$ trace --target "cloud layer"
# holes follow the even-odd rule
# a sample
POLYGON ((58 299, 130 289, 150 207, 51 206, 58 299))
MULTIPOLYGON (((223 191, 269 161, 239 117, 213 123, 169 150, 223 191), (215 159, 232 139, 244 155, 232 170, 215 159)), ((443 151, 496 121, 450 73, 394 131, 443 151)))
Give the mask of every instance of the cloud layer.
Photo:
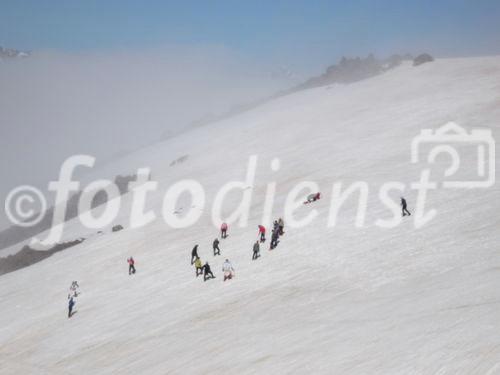
MULTIPOLYGON (((236 105, 249 102, 269 95, 294 83, 288 74, 276 74, 277 68, 249 61, 222 47, 214 46, 179 46, 145 50, 81 53, 72 54, 49 51, 35 52, 30 58, 0 63, 0 171, 1 175, 0 194, 3 200, 9 190, 20 184, 32 184, 46 189, 46 181, 56 178, 60 164, 66 157, 78 153, 92 154, 102 161, 160 139, 165 134, 183 129, 192 121, 209 114, 221 113, 236 105)), ((3 215, 0 219, 0 228, 6 225, 3 215)))

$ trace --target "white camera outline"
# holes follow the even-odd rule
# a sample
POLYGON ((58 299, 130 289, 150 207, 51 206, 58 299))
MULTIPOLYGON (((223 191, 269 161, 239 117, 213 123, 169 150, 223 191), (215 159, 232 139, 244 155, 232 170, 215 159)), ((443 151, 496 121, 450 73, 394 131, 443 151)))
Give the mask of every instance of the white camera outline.
POLYGON ((452 176, 459 168, 460 159, 457 151, 451 144, 455 143, 470 144, 478 144, 478 176, 481 177, 486 174, 485 166, 488 164, 487 179, 480 181, 442 181, 443 188, 486 188, 495 185, 495 143, 490 129, 480 129, 474 128, 468 133, 464 128, 453 122, 448 122, 435 130, 431 129, 422 129, 419 135, 413 138, 411 146, 411 162, 415 164, 419 162, 419 146, 422 142, 426 144, 439 143, 442 145, 435 146, 430 152, 427 157, 427 162, 431 164, 434 163, 436 156, 441 153, 446 152, 452 157, 452 165, 445 172, 446 177, 452 176), (485 144, 488 145, 488 161, 485 157, 485 144))

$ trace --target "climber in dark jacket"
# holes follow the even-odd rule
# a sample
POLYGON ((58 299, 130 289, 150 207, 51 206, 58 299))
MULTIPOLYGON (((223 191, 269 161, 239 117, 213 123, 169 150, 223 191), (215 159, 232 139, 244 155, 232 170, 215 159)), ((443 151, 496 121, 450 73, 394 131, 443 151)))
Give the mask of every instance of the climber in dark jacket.
POLYGON ((213 246, 214 256, 218 255, 222 255, 220 253, 219 242, 218 238, 215 238, 213 242, 213 246))
POLYGON ((255 260, 260 257, 260 250, 259 241, 256 241, 253 246, 253 253, 252 260, 255 260))
POLYGON ((207 261, 203 267, 204 277, 204 281, 206 281, 211 278, 215 278, 207 261))
POLYGON ((68 318, 71 318, 73 313, 73 308, 76 302, 74 301, 74 297, 71 297, 68 303, 68 318))
POLYGON ((191 257, 191 265, 193 265, 196 259, 199 258, 198 253, 198 245, 195 245, 193 249, 192 248, 191 257))
POLYGON ((275 228, 272 233, 270 246, 270 250, 272 250, 277 247, 277 246, 279 242, 279 228, 275 228))
POLYGON ((407 208, 407 204, 406 200, 402 197, 401 198, 402 215, 402 216, 411 215, 407 208))

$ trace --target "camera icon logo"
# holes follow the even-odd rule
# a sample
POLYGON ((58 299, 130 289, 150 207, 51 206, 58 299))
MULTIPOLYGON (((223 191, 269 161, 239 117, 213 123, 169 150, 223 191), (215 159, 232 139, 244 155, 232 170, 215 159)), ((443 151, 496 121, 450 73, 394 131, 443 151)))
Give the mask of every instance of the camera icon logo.
POLYGON ((413 138, 411 146, 411 163, 417 163, 421 162, 420 158, 423 146, 433 146, 428 152, 426 161, 430 164, 436 163, 438 156, 444 154, 451 158, 451 164, 445 169, 444 174, 445 179, 442 183, 443 188, 486 188, 495 185, 495 143, 490 129, 472 129, 469 134, 464 128, 453 122, 449 122, 435 130, 429 129, 423 129, 418 136, 413 138), (465 157, 461 159, 461 154, 457 151, 467 149, 469 157, 465 157), (461 180, 457 177, 462 174, 461 180))

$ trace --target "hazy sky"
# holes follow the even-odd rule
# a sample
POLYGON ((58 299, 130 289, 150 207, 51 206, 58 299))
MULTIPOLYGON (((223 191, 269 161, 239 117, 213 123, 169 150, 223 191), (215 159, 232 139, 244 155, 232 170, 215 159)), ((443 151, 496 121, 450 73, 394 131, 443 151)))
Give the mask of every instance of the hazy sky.
MULTIPOLYGON (((500 0, 414 1, 126 1, 69 0, 47 1, 1 0, 0 5, 0 46, 35 51, 31 58, 0 64, 0 198, 18 184, 31 184, 46 188, 46 181, 57 176, 59 164, 67 157, 76 153, 90 153, 103 160, 159 139, 163 133, 184 127, 191 121, 210 113, 220 113, 234 105, 264 97, 323 70, 343 56, 365 56, 370 53, 385 57, 390 54, 428 52, 439 57, 500 54, 500 0)), ((0 212, 0 228, 6 223, 0 212)))
POLYGON ((234 105, 251 102, 282 89, 290 84, 290 77, 270 73, 274 67, 244 60, 225 48, 213 46, 165 47, 158 49, 143 49, 139 51, 67 53, 56 51, 41 51, 28 58, 0 62, 0 188, 0 196, 5 197, 8 191, 23 183, 46 189, 46 182, 57 178, 60 166, 67 157, 77 154, 89 154, 97 157, 96 167, 100 166, 112 157, 132 151, 139 147, 159 141, 166 134, 181 130, 193 121, 210 114, 224 113, 234 105))
POLYGON ((351 1, 295 1, 291 0, 213 1, 134 1, 120 0, 44 1, 2 0, 0 7, 0 44, 27 49, 61 49, 68 50, 153 47, 163 44, 218 44, 260 59, 273 59, 280 60, 284 57, 309 64, 314 60, 323 65, 342 54, 390 53, 406 49, 427 51, 441 55, 457 55, 482 54, 500 51, 500 0, 487 0, 351 1))

